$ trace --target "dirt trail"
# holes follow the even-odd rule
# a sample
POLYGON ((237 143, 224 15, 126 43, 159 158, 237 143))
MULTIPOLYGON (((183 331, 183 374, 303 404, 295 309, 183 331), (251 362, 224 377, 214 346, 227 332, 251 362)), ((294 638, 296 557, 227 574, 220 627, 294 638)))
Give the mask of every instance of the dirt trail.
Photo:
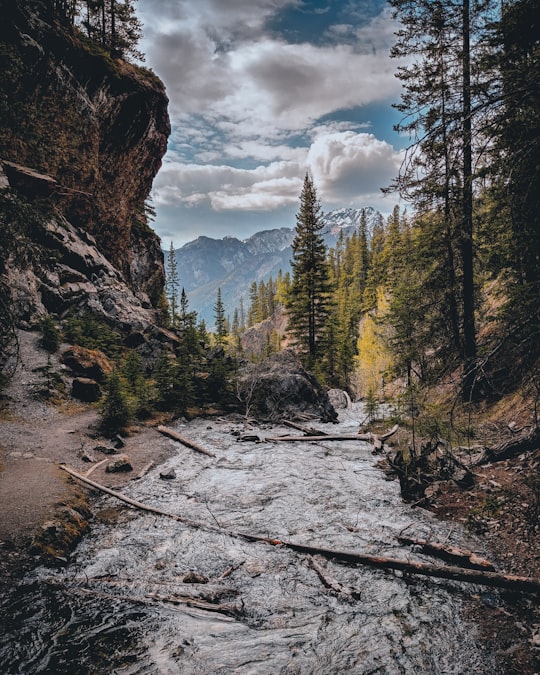
MULTIPOLYGON (((6 391, 0 415, 0 545, 6 549, 25 548, 40 525, 50 517, 59 502, 70 498, 75 489, 72 482, 57 466, 62 462, 81 470, 89 468, 80 456, 86 452, 101 460, 107 456, 93 450, 97 445, 111 445, 97 433, 98 412, 95 407, 77 403, 69 399, 60 406, 49 405, 36 398, 36 392, 43 380, 43 376, 36 369, 44 366, 47 361, 46 353, 38 347, 38 336, 34 333, 20 332, 19 337, 20 361, 6 391)), ((113 487, 119 487, 128 481, 151 460, 158 464, 170 455, 173 443, 151 428, 138 428, 125 440, 126 444, 122 451, 129 455, 134 471, 127 474, 106 474, 104 468, 97 469, 93 475, 97 480, 113 487)), ((61 369, 57 356, 53 356, 51 365, 56 369, 61 369)))

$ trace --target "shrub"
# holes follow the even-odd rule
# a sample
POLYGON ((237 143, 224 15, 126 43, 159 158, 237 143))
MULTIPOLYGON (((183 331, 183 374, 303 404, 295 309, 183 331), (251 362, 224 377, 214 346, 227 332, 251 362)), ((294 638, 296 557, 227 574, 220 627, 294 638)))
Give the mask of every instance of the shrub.
POLYGON ((127 424, 131 417, 131 413, 126 394, 123 387, 121 379, 118 373, 114 371, 108 378, 107 387, 107 391, 100 411, 101 419, 100 428, 103 433, 110 434, 115 434, 121 431, 127 424))
POLYGON ((41 335, 40 342, 41 347, 51 354, 57 352, 61 342, 60 334, 53 319, 49 314, 41 321, 40 328, 41 335))

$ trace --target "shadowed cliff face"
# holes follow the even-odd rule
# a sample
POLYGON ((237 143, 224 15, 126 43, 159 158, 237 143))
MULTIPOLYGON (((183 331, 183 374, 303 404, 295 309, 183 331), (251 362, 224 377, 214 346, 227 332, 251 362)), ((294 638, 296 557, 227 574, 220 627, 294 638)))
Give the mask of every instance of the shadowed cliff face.
MULTIPOLYGON (((149 299, 151 305, 156 306, 164 284, 163 256, 157 235, 148 227, 145 206, 153 180, 161 164, 170 130, 167 108, 168 101, 162 82, 151 73, 101 52, 97 45, 87 42, 84 37, 63 27, 49 17, 29 12, 30 1, 0 0, 0 11, 3 17, 0 29, 0 158, 48 175, 58 183, 51 198, 55 208, 75 228, 94 237, 98 251, 120 272, 130 290, 149 299)), ((25 194, 31 199, 39 195, 25 194)))

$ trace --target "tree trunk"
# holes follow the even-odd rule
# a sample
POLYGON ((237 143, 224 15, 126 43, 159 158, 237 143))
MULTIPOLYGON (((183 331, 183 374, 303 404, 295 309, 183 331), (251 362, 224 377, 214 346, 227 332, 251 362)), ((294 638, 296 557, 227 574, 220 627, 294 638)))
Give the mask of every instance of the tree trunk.
POLYGON ((462 110, 463 177, 461 248, 463 271, 463 350, 464 364, 463 399, 468 402, 474 398, 475 368, 477 352, 476 344, 474 283, 473 214, 472 138, 471 113, 471 73, 470 50, 470 0, 463 0, 463 17, 462 94, 463 99, 462 110))

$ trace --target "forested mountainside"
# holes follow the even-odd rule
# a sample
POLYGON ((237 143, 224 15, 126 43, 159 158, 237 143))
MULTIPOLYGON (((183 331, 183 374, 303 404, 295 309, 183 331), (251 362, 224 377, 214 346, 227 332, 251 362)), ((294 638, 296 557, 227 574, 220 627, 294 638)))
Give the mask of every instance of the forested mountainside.
POLYGON ((20 325, 34 326, 45 314, 63 315, 67 312, 87 310, 99 314, 127 333, 131 327, 143 328, 153 324, 164 284, 163 256, 157 235, 149 228, 147 202, 154 177, 160 167, 170 131, 165 90, 160 80, 151 72, 128 63, 120 50, 108 50, 76 29, 61 3, 6 0, 0 1, 0 176, 2 180, 0 270, 5 276, 2 291, 4 310, 20 325))
MULTIPOLYGON (((270 278, 276 279, 280 270, 283 275, 291 271, 292 245, 295 234, 293 226, 258 232, 242 241, 234 237, 219 239, 202 236, 186 244, 175 251, 179 286, 185 289, 192 307, 209 326, 213 324, 213 309, 218 288, 220 288, 224 305, 232 317, 235 308, 242 303, 246 309, 250 299, 250 290, 253 283, 268 282, 270 278)), ((371 207, 360 208, 341 208, 324 213, 322 217, 322 231, 325 244, 330 248, 335 247, 339 238, 351 236, 358 230, 364 217, 369 237, 382 224, 383 216, 371 207)))

